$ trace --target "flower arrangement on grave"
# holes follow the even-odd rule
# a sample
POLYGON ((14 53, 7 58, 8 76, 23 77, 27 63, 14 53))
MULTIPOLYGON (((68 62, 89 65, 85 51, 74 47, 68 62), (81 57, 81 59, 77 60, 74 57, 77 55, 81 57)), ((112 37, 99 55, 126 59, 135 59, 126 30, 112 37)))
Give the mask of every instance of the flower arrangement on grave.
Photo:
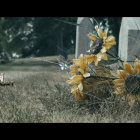
MULTIPOLYGON (((104 60, 108 60, 106 52, 113 46, 116 45, 115 37, 113 36, 108 36, 108 29, 106 29, 104 33, 100 27, 96 29, 98 35, 95 35, 91 33, 90 32, 88 36, 91 40, 90 45, 90 49, 88 50, 86 54, 81 54, 78 59, 73 59, 73 65, 70 66, 71 70, 73 70, 69 73, 73 76, 66 82, 69 84, 73 85, 71 91, 75 96, 77 100, 82 101, 87 99, 87 92, 90 92, 93 88, 94 87, 98 85, 98 83, 105 82, 110 78, 105 77, 103 78, 101 77, 102 73, 99 68, 95 70, 94 69, 90 67, 94 61, 94 65, 97 67, 99 62, 103 59, 104 60), (98 76, 94 76, 93 78, 92 73, 94 70, 96 74, 98 73, 98 76)), ((102 76, 105 76, 106 70, 109 71, 109 76, 111 75, 110 70, 106 68, 103 68, 102 70, 104 69, 104 75, 102 76)))
POLYGON ((134 63, 134 67, 130 66, 132 65, 126 62, 123 63, 124 69, 125 70, 117 70, 117 73, 119 78, 113 81, 115 86, 115 91, 114 93, 119 97, 121 97, 121 99, 126 100, 127 100, 130 106, 132 107, 136 102, 136 101, 140 101, 140 62, 137 58, 134 63))
POLYGON ((134 66, 133 66, 127 62, 125 62, 119 59, 117 59, 124 63, 123 64, 123 70, 112 70, 109 68, 105 66, 100 67, 101 65, 99 67, 99 62, 102 60, 108 60, 107 53, 107 52, 112 46, 116 45, 115 37, 111 35, 112 36, 108 36, 108 29, 107 29, 103 32, 104 31, 100 28, 96 27, 97 35, 91 33, 90 32, 88 36, 91 40, 90 44, 90 48, 85 54, 81 54, 78 59, 73 59, 73 63, 70 67, 72 71, 69 73, 73 76, 66 82, 69 84, 73 85, 71 91, 75 96, 78 101, 87 101, 87 96, 88 98, 89 93, 96 94, 96 93, 103 98, 105 97, 104 94, 106 94, 106 89, 108 89, 108 86, 111 86, 112 92, 119 99, 127 101, 131 108, 132 107, 133 107, 135 103, 140 101, 140 62, 137 58, 134 62, 134 66))
POLYGON ((90 54, 89 55, 85 55, 85 56, 88 60, 88 63, 92 63, 94 61, 96 67, 99 64, 97 63, 103 59, 104 60, 108 60, 106 52, 113 46, 116 45, 115 37, 113 36, 107 36, 108 34, 108 29, 104 30, 106 31, 104 33, 100 26, 99 29, 97 26, 96 29, 98 36, 95 35, 91 33, 89 33, 89 38, 91 39, 90 46, 90 50, 86 51, 90 54))

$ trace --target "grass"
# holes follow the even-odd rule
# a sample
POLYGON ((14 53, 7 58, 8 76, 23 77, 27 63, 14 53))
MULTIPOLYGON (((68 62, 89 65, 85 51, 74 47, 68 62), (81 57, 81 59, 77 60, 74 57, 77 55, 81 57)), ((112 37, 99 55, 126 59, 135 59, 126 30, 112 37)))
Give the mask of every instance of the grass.
POLYGON ((140 122, 140 111, 138 107, 130 108, 127 103, 119 100, 116 100, 114 96, 112 95, 102 102, 99 103, 97 108, 93 101, 87 105, 81 102, 76 101, 74 97, 70 92, 70 86, 66 84, 65 80, 68 80, 69 76, 67 71, 60 71, 58 66, 52 65, 32 65, 31 67, 31 63, 27 65, 24 63, 16 65, 12 64, 6 65, 0 65, 0 72, 4 72, 6 82, 11 80, 15 82, 14 86, 0 87, 0 122, 3 123, 127 123, 140 122))

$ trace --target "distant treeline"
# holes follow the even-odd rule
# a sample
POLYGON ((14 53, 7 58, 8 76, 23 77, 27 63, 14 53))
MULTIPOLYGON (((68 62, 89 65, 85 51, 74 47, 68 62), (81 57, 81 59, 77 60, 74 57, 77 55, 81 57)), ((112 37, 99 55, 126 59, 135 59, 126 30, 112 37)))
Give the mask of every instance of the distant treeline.
MULTIPOLYGON (((76 31, 76 27, 77 17, 0 17, 0 53, 6 52, 10 54, 11 56, 16 53, 17 54, 22 57, 37 56, 46 56, 62 54, 64 57, 67 57, 67 54, 74 53, 75 51, 76 31), (75 24, 70 24, 73 23, 75 24)), ((120 26, 121 18, 122 17, 98 17, 100 18, 96 17, 95 18, 98 22, 105 21, 103 24, 105 27, 107 21, 115 36, 118 36, 120 26)))

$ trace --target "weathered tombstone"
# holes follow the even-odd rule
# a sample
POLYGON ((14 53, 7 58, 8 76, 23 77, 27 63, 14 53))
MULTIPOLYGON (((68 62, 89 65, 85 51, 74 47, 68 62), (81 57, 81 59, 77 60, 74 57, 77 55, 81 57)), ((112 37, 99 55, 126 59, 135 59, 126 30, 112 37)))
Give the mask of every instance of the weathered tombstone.
POLYGON ((122 20, 120 32, 119 41, 119 50, 118 54, 121 59, 121 60, 126 61, 134 61, 136 57, 136 56, 140 57, 140 17, 123 17, 122 20))
POLYGON ((78 58, 79 55, 84 53, 90 49, 90 38, 89 40, 88 35, 91 31, 92 33, 94 28, 93 21, 91 18, 85 17, 79 17, 77 21, 77 24, 79 24, 82 26, 77 26, 76 35, 76 45, 75 58, 78 58))

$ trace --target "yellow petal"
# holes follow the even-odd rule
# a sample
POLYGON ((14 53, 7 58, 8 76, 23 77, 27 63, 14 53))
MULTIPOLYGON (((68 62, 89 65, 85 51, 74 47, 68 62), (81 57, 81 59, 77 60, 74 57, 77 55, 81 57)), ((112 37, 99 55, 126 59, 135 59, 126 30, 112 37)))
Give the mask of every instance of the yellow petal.
POLYGON ((76 94, 76 93, 78 89, 78 85, 77 84, 73 86, 71 90, 71 93, 76 94))
POLYGON ((103 30, 102 31, 101 26, 98 31, 99 37, 102 38, 104 37, 103 30))
POLYGON ((77 70, 78 66, 74 65, 72 65, 71 64, 70 69, 75 70, 77 70))
POLYGON ((106 42, 110 42, 113 41, 114 43, 115 37, 113 36, 109 36, 106 40, 106 42))
POLYGON ((87 73, 83 74, 83 77, 86 78, 90 76, 90 73, 87 73))
POLYGON ((82 82, 78 85, 78 89, 81 91, 83 91, 83 86, 82 82))
POLYGON ((108 32, 108 28, 107 28, 104 33, 104 37, 106 40, 108 32))
POLYGON ((79 83, 83 80, 83 76, 81 75, 77 75, 73 76, 70 80, 67 81, 68 84, 74 84, 79 83))
POLYGON ((92 40, 94 41, 97 40, 98 37, 95 35, 91 33, 89 33, 88 37, 92 40))
POLYGON ((103 46, 103 48, 101 50, 102 53, 105 53, 107 51, 106 47, 103 46))
POLYGON ((122 79, 127 79, 125 78, 129 75, 123 70, 117 70, 117 75, 122 79))
POLYGON ((98 61, 101 61, 102 57, 102 53, 101 52, 97 54, 97 57, 98 61))
POLYGON ((82 67, 86 67, 87 63, 87 59, 85 57, 81 57, 77 59, 73 59, 73 61, 75 64, 76 65, 82 67))
POLYGON ((81 62, 80 64, 80 68, 85 69, 87 66, 87 61, 85 62, 81 62))
POLYGON ((104 60, 108 60, 107 55, 106 53, 102 53, 102 59, 104 60))
POLYGON ((139 74, 140 72, 140 64, 138 59, 136 59, 134 63, 134 69, 135 73, 139 74))
POLYGON ((129 74, 130 74, 134 73, 134 69, 133 68, 129 63, 125 62, 123 64, 126 72, 129 74))
POLYGON ((86 73, 87 72, 91 69, 87 66, 86 68, 85 68, 86 73))
POLYGON ((112 41, 107 42, 107 44, 112 46, 116 45, 116 41, 112 40, 112 41))
POLYGON ((107 50, 109 50, 112 46, 110 44, 106 43, 103 45, 106 49, 107 50))
POLYGON ((74 84, 75 82, 72 80, 67 80, 66 83, 70 84, 74 84))
MULTIPOLYGON (((94 42, 95 41, 91 41, 90 44, 90 48, 91 48, 94 42)), ((91 50, 87 51, 90 52, 90 51, 91 50)))
POLYGON ((86 58, 88 63, 90 64, 94 61, 95 55, 85 55, 85 59, 86 58))
POLYGON ((75 82, 79 82, 83 80, 83 76, 81 75, 75 75, 77 76, 73 77, 73 79, 75 82))
POLYGON ((117 79, 112 82, 116 85, 124 84, 124 79, 117 79))
POLYGON ((99 65, 98 64, 98 62, 97 55, 94 59, 95 66, 99 65))
POLYGON ((80 61, 79 59, 73 59, 74 64, 79 65, 80 61))
POLYGON ((76 75, 72 76, 69 81, 68 79, 66 82, 66 83, 70 84, 74 84, 75 82, 73 79, 76 75))
POLYGON ((71 71, 73 72, 69 72, 69 74, 74 75, 78 74, 77 73, 77 71, 71 71))

